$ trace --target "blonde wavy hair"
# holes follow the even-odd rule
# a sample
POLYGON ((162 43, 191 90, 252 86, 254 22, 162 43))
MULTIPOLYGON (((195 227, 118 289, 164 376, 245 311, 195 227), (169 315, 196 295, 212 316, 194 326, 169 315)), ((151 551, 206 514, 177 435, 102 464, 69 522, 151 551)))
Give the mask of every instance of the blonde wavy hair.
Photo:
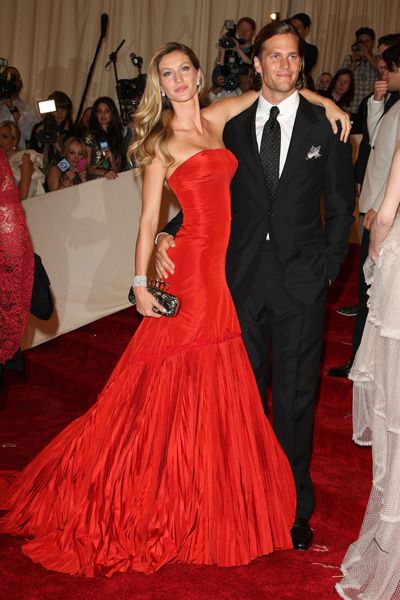
POLYGON ((87 150, 84 142, 81 138, 77 137, 69 137, 64 140, 64 142, 62 146, 62 154, 65 158, 72 145, 80 145, 84 157, 87 158, 87 150))
MULTIPOLYGON (((154 158, 157 150, 162 156, 169 167, 175 161, 168 149, 168 143, 173 134, 171 123, 173 112, 171 104, 167 97, 161 94, 159 67, 160 61, 164 56, 176 51, 182 52, 188 57, 196 71, 200 69, 199 60, 191 49, 185 45, 171 41, 159 48, 150 61, 144 93, 133 120, 134 140, 128 148, 128 157, 134 165, 135 174, 141 173, 144 169, 154 158)), ((203 105, 203 82, 202 77, 198 89, 201 104, 203 105)))
POLYGON ((17 124, 13 121, 7 120, 5 120, 0 122, 0 129, 4 128, 8 129, 9 132, 15 143, 15 146, 18 147, 21 137, 21 132, 17 124))

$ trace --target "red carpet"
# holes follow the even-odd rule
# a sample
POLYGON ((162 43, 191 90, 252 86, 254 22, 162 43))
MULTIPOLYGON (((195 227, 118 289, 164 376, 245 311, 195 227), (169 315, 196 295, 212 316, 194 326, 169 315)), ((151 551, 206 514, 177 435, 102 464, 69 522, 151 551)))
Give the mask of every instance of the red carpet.
MULTIPOLYGON (((339 574, 338 567, 348 545, 357 536, 369 491, 371 464, 370 449, 356 447, 351 440, 351 382, 325 376, 328 367, 344 362, 349 357, 353 319, 340 316, 334 311, 338 305, 355 304, 357 247, 352 246, 339 281, 332 287, 327 317, 325 351, 322 364, 320 398, 317 409, 314 445, 313 474, 316 490, 316 509, 312 522, 315 533, 315 544, 306 554, 293 551, 276 553, 239 568, 223 568, 177 565, 165 568, 151 577, 138 574, 119 575, 109 579, 85 579, 49 572, 29 560, 20 551, 21 541, 0 535, 0 598, 10 600, 85 599, 190 600, 291 600, 296 599, 325 600, 338 598, 333 588, 339 574)), ((26 374, 7 373, 7 385, 0 408, 0 469, 21 469, 59 431, 80 414, 93 402, 139 322, 133 308, 100 320, 25 353, 26 374)))

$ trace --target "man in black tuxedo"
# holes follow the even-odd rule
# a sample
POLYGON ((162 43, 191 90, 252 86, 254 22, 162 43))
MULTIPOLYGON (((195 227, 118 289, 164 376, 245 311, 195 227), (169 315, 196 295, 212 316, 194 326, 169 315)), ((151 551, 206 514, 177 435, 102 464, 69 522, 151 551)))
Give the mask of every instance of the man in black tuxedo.
MULTIPOLYGON (((346 254, 354 204, 354 183, 350 147, 334 135, 322 109, 309 103, 298 94, 296 87, 302 79, 301 39, 293 26, 285 22, 272 22, 259 32, 254 43, 254 65, 262 80, 261 96, 251 107, 229 122, 224 129, 224 143, 237 157, 239 165, 232 182, 232 228, 226 263, 227 279, 238 313, 244 341, 257 381, 263 402, 270 371, 269 350, 271 345, 273 362, 272 381, 273 423, 276 434, 292 466, 297 492, 297 512, 291 535, 295 549, 308 549, 313 536, 308 522, 314 508, 314 494, 309 469, 312 446, 313 411, 317 388, 327 289, 337 275, 346 254), (320 200, 323 193, 325 206, 325 228, 321 220, 320 200)), ((157 264, 159 275, 172 267, 166 251, 174 239, 166 234, 158 243, 157 264)), ((184 218, 181 212, 163 231, 175 236, 184 218)))
POLYGON ((312 76, 312 72, 314 69, 318 59, 318 50, 317 46, 308 43, 305 39, 309 32, 311 25, 311 20, 308 14, 302 13, 297 13, 289 19, 290 23, 296 28, 303 41, 304 46, 303 49, 303 56, 304 62, 303 69, 303 73, 305 77, 307 87, 310 89, 315 90, 315 85, 312 76))

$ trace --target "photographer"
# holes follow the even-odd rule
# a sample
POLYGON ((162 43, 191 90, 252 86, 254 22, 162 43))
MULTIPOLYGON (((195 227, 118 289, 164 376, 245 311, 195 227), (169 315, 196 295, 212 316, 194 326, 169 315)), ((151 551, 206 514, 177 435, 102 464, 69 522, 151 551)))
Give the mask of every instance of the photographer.
POLYGON ((217 63, 214 68, 212 75, 213 92, 215 95, 215 87, 232 91, 239 87, 240 75, 242 67, 252 65, 253 40, 256 32, 256 24, 254 20, 249 17, 242 17, 238 22, 236 27, 233 21, 225 21, 225 32, 220 39, 218 44, 219 48, 217 59, 217 63))
POLYGON ((54 191, 73 186, 87 181, 87 151, 84 143, 80 138, 74 137, 70 137, 65 140, 62 149, 63 159, 57 164, 50 167, 47 177, 47 181, 48 191, 54 191))
POLYGON ((55 100, 56 111, 50 115, 45 117, 42 122, 38 123, 33 129, 30 143, 30 147, 38 152, 43 154, 44 171, 46 174, 51 166, 58 163, 62 157, 62 147, 64 140, 71 136, 75 135, 75 128, 72 116, 72 111, 73 107, 72 102, 68 95, 61 91, 55 91, 48 96, 48 100, 55 100))
POLYGON ((30 139, 33 127, 38 121, 38 115, 34 107, 23 101, 19 95, 23 86, 23 82, 19 72, 15 67, 9 66, 3 71, 2 76, 10 85, 10 90, 5 97, 1 97, 0 108, 0 121, 6 121, 13 120, 18 126, 21 133, 21 137, 18 145, 19 149, 25 149, 30 139))
POLYGON ((379 77, 378 57, 372 53, 375 43, 375 33, 370 27, 362 27, 356 31, 356 40, 351 47, 351 54, 347 55, 343 62, 342 67, 350 69, 354 75, 354 97, 349 107, 350 112, 353 116, 357 112, 360 104, 364 97, 369 95, 373 91, 375 82, 379 77))

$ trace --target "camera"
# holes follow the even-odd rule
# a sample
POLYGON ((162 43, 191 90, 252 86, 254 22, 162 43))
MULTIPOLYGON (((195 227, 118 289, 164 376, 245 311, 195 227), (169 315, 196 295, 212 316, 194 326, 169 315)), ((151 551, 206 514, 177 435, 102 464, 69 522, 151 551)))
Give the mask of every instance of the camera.
POLYGON ((38 107, 38 111, 41 116, 45 115, 43 119, 43 128, 39 131, 37 135, 39 141, 43 144, 55 144, 57 141, 57 124, 53 113, 56 112, 56 106, 54 100, 45 100, 37 102, 38 107))
POLYGON ((362 48, 362 45, 358 42, 357 41, 351 45, 351 48, 352 52, 361 52, 362 48))
POLYGON ((143 58, 134 53, 130 53, 130 58, 133 65, 138 69, 139 73, 137 77, 130 79, 118 79, 116 88, 121 110, 121 116, 125 125, 130 121, 138 106, 146 84, 146 74, 142 74, 141 70, 143 62, 143 58))
POLYGON ((240 44, 244 42, 244 40, 236 38, 236 23, 232 20, 225 20, 224 27, 226 29, 226 33, 219 39, 218 43, 221 48, 226 49, 234 49, 237 41, 240 44))
POLYGON ((223 88, 230 91, 234 91, 239 87, 240 81, 241 68, 236 62, 234 57, 229 57, 227 62, 221 69, 222 74, 224 77, 224 84, 223 88))
POLYGON ((132 79, 119 79, 117 83, 117 93, 122 111, 122 119, 125 125, 130 121, 138 106, 146 84, 146 74, 139 74, 138 76, 132 79))
POLYGON ((18 81, 15 75, 10 73, 6 74, 5 71, 8 65, 8 60, 4 58, 0 58, 0 98, 10 98, 18 92, 18 81))
POLYGON ((224 27, 226 29, 226 33, 219 39, 218 43, 221 48, 227 49, 231 49, 235 47, 236 25, 233 20, 225 20, 224 27))
POLYGON ((236 44, 243 44, 245 41, 236 37, 236 23, 232 20, 225 20, 224 27, 226 31, 224 35, 218 40, 218 45, 225 50, 226 50, 224 63, 221 67, 221 73, 224 77, 224 83, 223 87, 225 90, 232 91, 236 90, 239 86, 240 82, 240 76, 242 72, 241 68, 242 62, 236 50, 236 44))

